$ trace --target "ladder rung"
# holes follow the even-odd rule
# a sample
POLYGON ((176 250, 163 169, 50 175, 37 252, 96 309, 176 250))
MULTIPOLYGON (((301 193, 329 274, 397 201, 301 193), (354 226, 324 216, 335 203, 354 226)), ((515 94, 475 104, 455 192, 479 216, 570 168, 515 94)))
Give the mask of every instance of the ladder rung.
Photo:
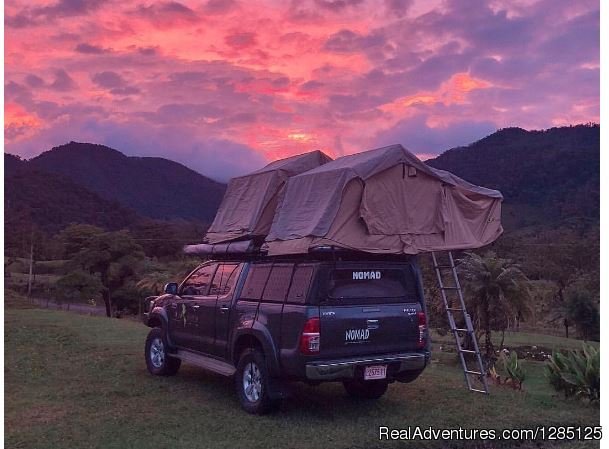
POLYGON ((460 290, 460 288, 458 287, 447 287, 443 286, 442 288, 441 286, 441 290, 460 290))
POLYGON ((483 390, 472 388, 470 388, 470 391, 475 392, 484 393, 482 394, 487 394, 489 393, 485 390, 483 390))
POLYGON ((434 265, 434 268, 437 269, 446 269, 451 268, 449 269, 455 268, 451 265, 434 265))
POLYGON ((477 375, 481 376, 482 374, 481 372, 469 370, 465 370, 465 373, 473 375, 477 375))
POLYGON ((453 333, 454 331, 461 332, 473 332, 473 330, 471 330, 463 328, 456 328, 452 329, 453 333))
POLYGON ((446 308, 447 310, 454 311, 463 311, 465 310, 461 308, 457 308, 450 307, 446 308))
POLYGON ((474 350, 459 349, 460 352, 473 354, 477 354, 478 353, 474 350))

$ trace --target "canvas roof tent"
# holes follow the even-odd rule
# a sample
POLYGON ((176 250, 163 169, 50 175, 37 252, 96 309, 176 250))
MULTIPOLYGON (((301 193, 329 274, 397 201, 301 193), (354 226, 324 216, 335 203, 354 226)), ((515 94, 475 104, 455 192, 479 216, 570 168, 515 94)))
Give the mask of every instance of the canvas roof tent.
POLYGON ((290 177, 317 167, 332 160, 329 156, 319 150, 275 161, 252 173, 231 179, 215 218, 206 235, 205 242, 209 244, 214 244, 249 238, 258 238, 263 239, 269 232, 276 208, 286 182, 290 177))
POLYGON ((317 246, 328 245, 373 253, 400 254, 416 254, 421 252, 473 248, 481 247, 494 241, 502 232, 500 219, 502 195, 497 191, 473 185, 448 172, 429 167, 399 144, 342 157, 289 179, 284 196, 277 210, 265 245, 269 255, 304 253, 317 246))

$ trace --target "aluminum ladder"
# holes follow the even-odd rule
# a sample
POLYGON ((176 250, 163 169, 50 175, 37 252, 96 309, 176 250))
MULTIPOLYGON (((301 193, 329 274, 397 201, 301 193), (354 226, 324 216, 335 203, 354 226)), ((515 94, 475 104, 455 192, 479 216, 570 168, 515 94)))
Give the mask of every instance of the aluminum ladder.
POLYGON ((448 259, 445 263, 441 263, 437 254, 432 252, 433 265, 436 275, 440 292, 447 314, 450 329, 454 336, 459 357, 462 366, 467 387, 470 391, 480 393, 489 394, 489 390, 486 375, 477 340, 470 316, 467 312, 453 257, 451 252, 447 251, 448 259), (470 369, 467 364, 466 354, 475 354, 476 369, 470 369), (465 328, 459 328, 455 321, 454 312, 463 314, 463 320, 465 324, 465 328), (464 338, 469 335, 473 344, 474 350, 465 349, 463 346, 464 338), (452 283, 446 284, 444 280, 448 271, 452 276, 452 283), (474 382, 477 378, 478 382, 474 382))

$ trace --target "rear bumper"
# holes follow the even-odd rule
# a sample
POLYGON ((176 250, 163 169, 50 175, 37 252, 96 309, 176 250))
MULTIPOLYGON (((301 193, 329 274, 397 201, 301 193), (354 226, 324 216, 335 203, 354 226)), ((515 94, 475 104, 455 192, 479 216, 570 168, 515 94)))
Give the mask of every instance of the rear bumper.
POLYGON ((429 355, 428 353, 414 353, 385 354, 374 356, 326 361, 319 361, 306 364, 306 379, 319 381, 352 378, 356 376, 356 370, 360 367, 368 365, 387 364, 395 367, 394 374, 407 371, 412 371, 423 370, 426 366, 429 355))

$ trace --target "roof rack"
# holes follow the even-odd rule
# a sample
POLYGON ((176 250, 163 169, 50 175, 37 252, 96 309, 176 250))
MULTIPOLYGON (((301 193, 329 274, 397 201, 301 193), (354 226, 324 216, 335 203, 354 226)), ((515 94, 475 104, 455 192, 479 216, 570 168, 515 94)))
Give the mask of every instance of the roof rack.
POLYGON ((268 255, 266 250, 259 244, 253 240, 242 240, 237 241, 214 244, 203 243, 199 244, 188 245, 184 247, 184 253, 193 255, 200 256, 206 259, 227 260, 267 260, 271 261, 286 260, 342 260, 346 261, 361 260, 383 260, 400 261, 409 260, 412 256, 408 255, 368 253, 363 251, 354 250, 330 245, 322 245, 310 248, 308 253, 292 254, 286 254, 271 256, 268 255))

